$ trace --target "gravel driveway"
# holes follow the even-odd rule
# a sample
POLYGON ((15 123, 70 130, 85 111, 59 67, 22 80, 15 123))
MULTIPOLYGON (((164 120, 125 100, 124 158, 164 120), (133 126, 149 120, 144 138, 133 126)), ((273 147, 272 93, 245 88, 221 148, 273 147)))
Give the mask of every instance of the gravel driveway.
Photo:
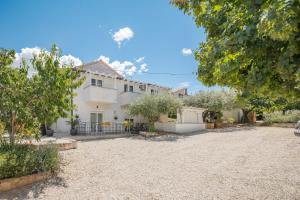
POLYGON ((63 170, 58 177, 46 182, 32 185, 0 195, 0 199, 73 199, 173 199, 300 199, 300 137, 294 136, 292 129, 282 128, 275 128, 260 127, 236 129, 231 131, 213 132, 183 136, 170 135, 146 140, 136 137, 84 142, 80 142, 77 149, 62 152, 64 163, 63 170))

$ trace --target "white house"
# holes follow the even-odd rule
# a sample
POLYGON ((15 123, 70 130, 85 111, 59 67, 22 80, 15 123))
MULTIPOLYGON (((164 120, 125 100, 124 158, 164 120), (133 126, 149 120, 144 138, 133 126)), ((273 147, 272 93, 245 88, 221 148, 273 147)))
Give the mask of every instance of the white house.
MULTIPOLYGON (((137 81, 129 80, 124 77, 104 62, 100 60, 79 66, 77 69, 81 69, 81 76, 85 77, 84 83, 75 91, 77 95, 73 100, 74 104, 76 104, 78 108, 74 111, 74 115, 79 115, 80 121, 88 123, 109 122, 121 123, 125 120, 128 120, 136 122, 140 122, 144 119, 136 117, 132 119, 126 113, 126 107, 140 96, 143 94, 153 95, 167 93, 171 93, 171 88, 161 86, 154 84, 137 81)), ((71 126, 66 122, 70 120, 61 118, 51 127, 57 132, 69 132, 71 126)))

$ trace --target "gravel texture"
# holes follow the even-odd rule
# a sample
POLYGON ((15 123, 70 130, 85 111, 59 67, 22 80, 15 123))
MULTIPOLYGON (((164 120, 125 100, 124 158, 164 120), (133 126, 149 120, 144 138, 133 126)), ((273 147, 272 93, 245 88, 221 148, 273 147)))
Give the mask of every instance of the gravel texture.
POLYGON ((40 183, 5 193, 0 194, 0 199, 99 199, 216 199, 300 199, 300 137, 295 136, 292 129, 285 128, 250 127, 244 128, 191 134, 186 136, 170 135, 147 139, 136 137, 80 142, 77 149, 61 152, 64 164, 62 171, 58 176, 44 183, 40 183))

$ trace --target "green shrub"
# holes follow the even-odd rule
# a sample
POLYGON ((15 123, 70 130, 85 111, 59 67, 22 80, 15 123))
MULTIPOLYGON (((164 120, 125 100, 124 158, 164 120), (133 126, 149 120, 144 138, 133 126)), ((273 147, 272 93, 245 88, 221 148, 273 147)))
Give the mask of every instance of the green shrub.
POLYGON ((282 112, 277 112, 266 114, 265 115, 265 123, 269 124, 276 123, 295 123, 300 120, 300 111, 290 111, 283 115, 282 112))
POLYGON ((56 172, 59 168, 60 159, 57 148, 52 147, 48 147, 36 148, 32 146, 28 145, 19 145, 1 144, 0 149, 0 179, 15 177, 23 176, 32 174, 40 172, 56 172))
POLYGON ((156 131, 155 127, 149 127, 149 132, 156 132, 156 131))

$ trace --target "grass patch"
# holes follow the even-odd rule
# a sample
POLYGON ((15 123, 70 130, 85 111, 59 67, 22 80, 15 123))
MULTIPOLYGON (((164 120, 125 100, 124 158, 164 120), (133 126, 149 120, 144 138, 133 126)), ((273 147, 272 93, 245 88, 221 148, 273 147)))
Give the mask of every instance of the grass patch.
POLYGON ((265 118, 264 122, 267 124, 278 123, 295 123, 300 120, 300 111, 289 111, 284 115, 283 116, 282 112, 277 112, 265 114, 265 118))
POLYGON ((10 178, 23 176, 41 172, 56 172, 59 168, 60 159, 59 154, 57 149, 53 147, 48 147, 36 148, 32 146, 28 145, 20 145, 0 144, 0 179, 10 178))

